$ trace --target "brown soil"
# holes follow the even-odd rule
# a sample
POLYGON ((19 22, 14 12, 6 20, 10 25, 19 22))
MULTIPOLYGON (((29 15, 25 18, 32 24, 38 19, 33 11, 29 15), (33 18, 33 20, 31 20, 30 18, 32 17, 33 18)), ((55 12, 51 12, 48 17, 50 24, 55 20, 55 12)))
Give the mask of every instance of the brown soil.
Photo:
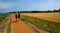
POLYGON ((31 27, 22 21, 20 19, 17 23, 15 20, 15 18, 14 14, 11 14, 11 18, 10 16, 11 20, 11 33, 35 33, 35 31, 33 31, 31 27))

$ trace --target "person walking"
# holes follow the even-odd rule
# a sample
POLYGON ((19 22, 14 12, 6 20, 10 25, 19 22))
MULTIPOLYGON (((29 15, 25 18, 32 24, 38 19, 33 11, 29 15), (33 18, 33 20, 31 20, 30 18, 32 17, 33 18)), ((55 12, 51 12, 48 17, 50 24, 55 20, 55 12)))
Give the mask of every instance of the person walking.
POLYGON ((20 12, 16 12, 15 17, 17 22, 18 20, 19 22, 20 16, 20 12))

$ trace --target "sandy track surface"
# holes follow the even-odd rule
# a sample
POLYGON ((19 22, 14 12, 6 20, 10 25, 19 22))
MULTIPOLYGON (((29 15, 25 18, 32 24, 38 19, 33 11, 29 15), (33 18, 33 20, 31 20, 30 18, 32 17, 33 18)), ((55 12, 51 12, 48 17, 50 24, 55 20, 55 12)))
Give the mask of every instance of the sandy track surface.
POLYGON ((21 13, 21 15, 32 17, 43 19, 51 21, 54 21, 54 23, 60 23, 60 17, 57 16, 60 16, 59 13, 50 13, 52 14, 48 13, 21 13))
POLYGON ((20 20, 17 22, 15 20, 14 14, 11 14, 11 23, 12 21, 11 26, 11 33, 35 33, 30 26, 25 23, 24 22, 20 20))

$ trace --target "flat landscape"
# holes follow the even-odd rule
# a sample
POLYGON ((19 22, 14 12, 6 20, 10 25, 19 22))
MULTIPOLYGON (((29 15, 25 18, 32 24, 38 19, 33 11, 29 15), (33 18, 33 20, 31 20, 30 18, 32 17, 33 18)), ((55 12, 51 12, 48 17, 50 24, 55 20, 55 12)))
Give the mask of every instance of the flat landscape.
POLYGON ((26 23, 30 23, 34 25, 38 28, 49 32, 50 33, 60 33, 60 12, 53 12, 49 13, 21 13, 21 20, 25 21, 26 23))
POLYGON ((49 13, 21 13, 21 15, 32 17, 38 18, 51 21, 54 21, 54 23, 57 22, 55 23, 60 23, 60 12, 53 12, 49 13))
POLYGON ((7 33, 10 32, 10 33, 60 33, 60 12, 51 12, 51 13, 20 13, 20 20, 19 21, 16 21, 16 19, 15 19, 15 13, 12 13, 7 15, 7 14, 4 14, 3 15, 1 14, 1 16, 0 16, 0 31, 2 33, 4 28, 4 31, 7 31, 7 32, 4 33, 7 33), (6 30, 8 28, 8 31, 6 30), (6 21, 8 21, 7 23, 6 21), (2 31, 1 28, 2 28, 2 31), (9 17, 9 18, 8 18, 9 17), (7 19, 6 18, 7 18, 7 19), (5 21, 4 20, 5 20, 5 21), (10 20, 10 21, 9 20, 10 20), (3 22, 4 21, 4 22, 3 22), (1 26, 2 26, 2 27, 1 26), (6 28, 6 29, 5 28, 6 28))
POLYGON ((60 33, 60 0, 0 0, 0 33, 60 33))

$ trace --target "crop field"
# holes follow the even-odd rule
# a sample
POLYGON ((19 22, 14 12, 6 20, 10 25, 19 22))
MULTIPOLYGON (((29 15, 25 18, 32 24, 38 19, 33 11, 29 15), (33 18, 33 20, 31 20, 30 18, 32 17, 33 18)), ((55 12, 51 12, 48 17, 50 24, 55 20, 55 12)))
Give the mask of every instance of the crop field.
POLYGON ((38 18, 46 20, 53 21, 55 23, 60 23, 60 12, 53 12, 55 13, 52 12, 50 13, 21 13, 21 15, 32 17, 38 18))
POLYGON ((52 13, 21 13, 21 20, 27 22, 25 23, 30 23, 36 26, 37 28, 42 29, 51 33, 60 33, 60 12, 53 12, 55 13, 50 12, 52 13))

